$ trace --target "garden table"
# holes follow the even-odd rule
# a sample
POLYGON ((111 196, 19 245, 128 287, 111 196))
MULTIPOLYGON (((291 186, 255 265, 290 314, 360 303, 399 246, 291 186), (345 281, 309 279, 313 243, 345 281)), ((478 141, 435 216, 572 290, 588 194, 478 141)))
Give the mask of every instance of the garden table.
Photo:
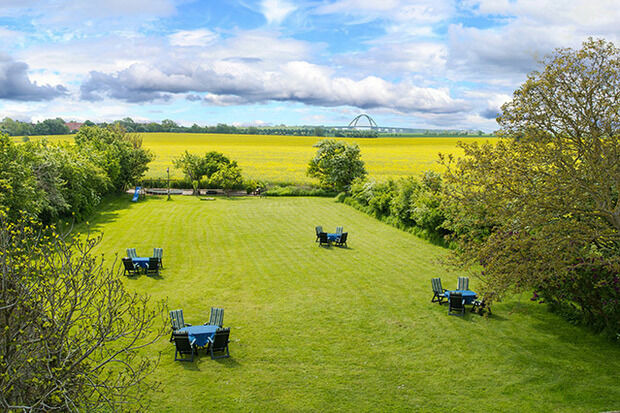
POLYGON ((189 326, 179 329, 179 331, 188 333, 188 337, 190 342, 195 341, 196 346, 200 347, 204 347, 209 343, 209 339, 212 339, 216 332, 219 327, 215 325, 197 325, 195 326, 189 326))
POLYGON ((139 265, 140 267, 145 269, 148 268, 149 258, 150 257, 136 257, 132 258, 132 260, 133 263, 139 265))
POLYGON ((328 240, 331 242, 335 242, 339 240, 341 234, 335 233, 327 233, 328 240))
POLYGON ((458 293, 459 292, 461 293, 465 302, 465 304, 473 304, 474 300, 477 298, 477 294, 473 291, 469 290, 453 290, 449 291, 446 291, 444 295, 449 301, 450 293, 454 292, 458 293))

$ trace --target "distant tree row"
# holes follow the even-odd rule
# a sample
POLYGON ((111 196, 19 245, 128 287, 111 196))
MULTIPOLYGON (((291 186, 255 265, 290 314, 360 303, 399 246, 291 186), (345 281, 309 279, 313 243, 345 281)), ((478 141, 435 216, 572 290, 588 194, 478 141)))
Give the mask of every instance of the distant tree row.
MULTIPOLYGON (((244 127, 219 123, 215 126, 200 126, 194 123, 191 127, 182 126, 171 120, 165 119, 161 123, 153 122, 139 123, 128 117, 111 123, 104 122, 96 124, 88 120, 84 122, 82 126, 98 126, 102 128, 116 125, 120 126, 130 133, 145 133, 156 132, 179 133, 207 133, 230 134, 272 135, 333 137, 362 138, 375 138, 381 136, 412 137, 433 136, 490 136, 479 130, 418 130, 412 133, 386 132, 386 129, 379 130, 375 129, 350 129, 332 128, 320 126, 287 126, 283 125, 271 126, 250 126, 244 127)), ((4 133, 10 136, 21 136, 60 135, 74 133, 62 118, 48 119, 35 123, 18 121, 7 117, 0 121, 0 133, 4 133)))
MULTIPOLYGON (((270 135, 315 136, 358 137, 379 137, 377 130, 346 130, 316 126, 302 126, 288 127, 284 125, 269 127, 258 127, 254 126, 240 127, 219 123, 215 126, 201 126, 194 124, 189 127, 182 126, 171 120, 167 119, 159 123, 155 122, 139 123, 128 117, 121 120, 108 123, 104 122, 96 124, 88 120, 84 122, 82 126, 97 126, 104 128, 111 126, 119 126, 129 133, 145 133, 156 132, 179 133, 202 133, 235 134, 270 135)), ((12 136, 63 135, 78 132, 70 129, 62 118, 48 119, 35 123, 18 121, 7 117, 0 121, 0 132, 12 136)))
POLYGON ((59 118, 53 119, 47 119, 41 122, 33 123, 17 121, 7 117, 0 122, 0 132, 12 136, 48 135, 58 135, 69 134, 70 130, 63 119, 59 118))

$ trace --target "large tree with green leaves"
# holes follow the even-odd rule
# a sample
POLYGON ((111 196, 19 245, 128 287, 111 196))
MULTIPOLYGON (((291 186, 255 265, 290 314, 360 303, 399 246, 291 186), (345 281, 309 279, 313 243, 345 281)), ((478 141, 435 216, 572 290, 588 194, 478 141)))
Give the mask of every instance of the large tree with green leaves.
POLYGON ((32 169, 29 164, 23 150, 10 139, 7 135, 0 133, 0 207, 5 208, 13 219, 17 217, 18 211, 22 210, 34 216, 40 212, 41 208, 39 201, 40 195, 37 189, 37 181, 32 169))
POLYGON ((535 290, 553 304, 572 308, 583 315, 589 324, 620 331, 620 136, 620 51, 611 42, 589 39, 580 50, 560 49, 544 61, 544 70, 529 75, 527 80, 514 94, 513 99, 502 107, 503 112, 499 119, 501 140, 496 145, 460 144, 466 154, 456 162, 444 157, 449 169, 447 176, 449 208, 452 214, 452 228, 460 237, 460 258, 477 269, 481 265, 487 292, 499 296, 508 291, 535 290))
POLYGON ((310 160, 307 171, 308 176, 318 178, 322 186, 340 191, 349 190, 352 182, 357 178, 363 178, 366 174, 364 163, 361 159, 361 152, 358 144, 348 144, 342 141, 338 141, 330 139, 326 139, 320 141, 314 146, 318 148, 314 157, 310 160))
POLYGON ((213 173, 209 181, 213 185, 223 189, 228 196, 232 190, 243 188, 244 183, 241 171, 236 162, 234 161, 227 164, 222 164, 218 170, 213 173))
POLYGON ((148 169, 148 163, 155 158, 151 151, 142 147, 142 140, 140 136, 128 133, 119 125, 114 125, 106 128, 82 126, 75 137, 75 143, 85 154, 93 154, 93 162, 105 170, 111 182, 112 188, 117 191, 123 191, 128 187, 136 184, 148 169))
MULTIPOLYGON (((204 177, 208 180, 220 170, 228 168, 231 164, 231 160, 221 153, 214 151, 208 152, 203 156, 192 154, 186 151, 178 158, 174 159, 173 163, 176 168, 181 170, 194 186, 194 194, 199 193, 200 182, 204 177)), ((228 179, 224 179, 220 182, 228 182, 228 179)), ((227 171, 226 176, 231 175, 227 171)), ((237 165, 233 161, 235 168, 237 165)))

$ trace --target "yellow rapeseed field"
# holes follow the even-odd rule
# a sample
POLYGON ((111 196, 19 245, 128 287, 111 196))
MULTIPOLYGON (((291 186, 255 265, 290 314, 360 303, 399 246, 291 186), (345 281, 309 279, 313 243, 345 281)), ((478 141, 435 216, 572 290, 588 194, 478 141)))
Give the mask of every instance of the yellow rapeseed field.
MULTIPOLYGON (((269 181, 307 183, 314 181, 305 174, 308 162, 317 150, 312 146, 323 138, 315 137, 259 135, 205 134, 180 133, 142 133, 143 146, 153 151, 156 156, 145 176, 151 178, 166 178, 166 168, 170 167, 170 178, 182 178, 182 173, 173 167, 172 160, 187 150, 191 153, 202 154, 208 151, 217 151, 238 162, 245 176, 252 179, 269 181)), ((451 153, 458 156, 462 153, 456 146, 457 141, 474 142, 493 141, 497 138, 468 138, 432 137, 430 138, 334 138, 351 143, 356 143, 361 147, 362 158, 371 177, 381 181, 391 177, 416 176, 426 170, 433 170, 441 172, 441 166, 437 162, 439 153, 451 153)), ((50 140, 72 140, 71 136, 50 138, 50 140)))
MULTIPOLYGON (((171 133, 143 133, 143 146, 152 150, 158 156, 151 164, 146 176, 156 178, 166 176, 166 167, 170 167, 171 177, 180 178, 183 174, 172 167, 172 159, 179 156, 183 151, 200 154, 210 151, 218 151, 237 161, 245 176, 253 179, 286 182, 313 182, 305 173, 308 162, 317 150, 312 146, 323 138, 313 137, 257 135, 201 134, 171 133)), ((425 138, 335 138, 350 143, 355 142, 360 146, 363 159, 370 176, 380 180, 399 176, 417 175, 426 170, 441 171, 441 167, 437 162, 439 153, 462 154, 455 144, 459 141, 477 141, 482 142, 490 138, 462 138, 435 137, 425 138)))

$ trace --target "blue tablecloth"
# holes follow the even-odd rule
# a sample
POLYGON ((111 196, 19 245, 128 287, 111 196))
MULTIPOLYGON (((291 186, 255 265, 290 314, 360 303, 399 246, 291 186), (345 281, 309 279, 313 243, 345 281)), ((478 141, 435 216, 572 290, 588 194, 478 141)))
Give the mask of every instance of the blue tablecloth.
POLYGON ((339 240, 341 234, 335 233, 327 233, 327 237, 330 242, 335 242, 339 240))
POLYGON ((149 257, 136 257, 131 259, 133 263, 138 265, 143 268, 147 268, 148 266, 149 261, 149 257))
POLYGON ((195 340, 195 345, 199 347, 205 347, 209 341, 209 338, 213 337, 219 326, 213 325, 197 325, 195 326, 190 326, 182 328, 178 331, 187 331, 188 333, 189 341, 191 342, 195 340))
POLYGON ((477 297, 477 295, 474 291, 466 290, 453 290, 451 291, 447 291, 446 290, 445 295, 449 300, 450 293, 455 292, 460 292, 465 300, 465 304, 472 304, 477 297))

